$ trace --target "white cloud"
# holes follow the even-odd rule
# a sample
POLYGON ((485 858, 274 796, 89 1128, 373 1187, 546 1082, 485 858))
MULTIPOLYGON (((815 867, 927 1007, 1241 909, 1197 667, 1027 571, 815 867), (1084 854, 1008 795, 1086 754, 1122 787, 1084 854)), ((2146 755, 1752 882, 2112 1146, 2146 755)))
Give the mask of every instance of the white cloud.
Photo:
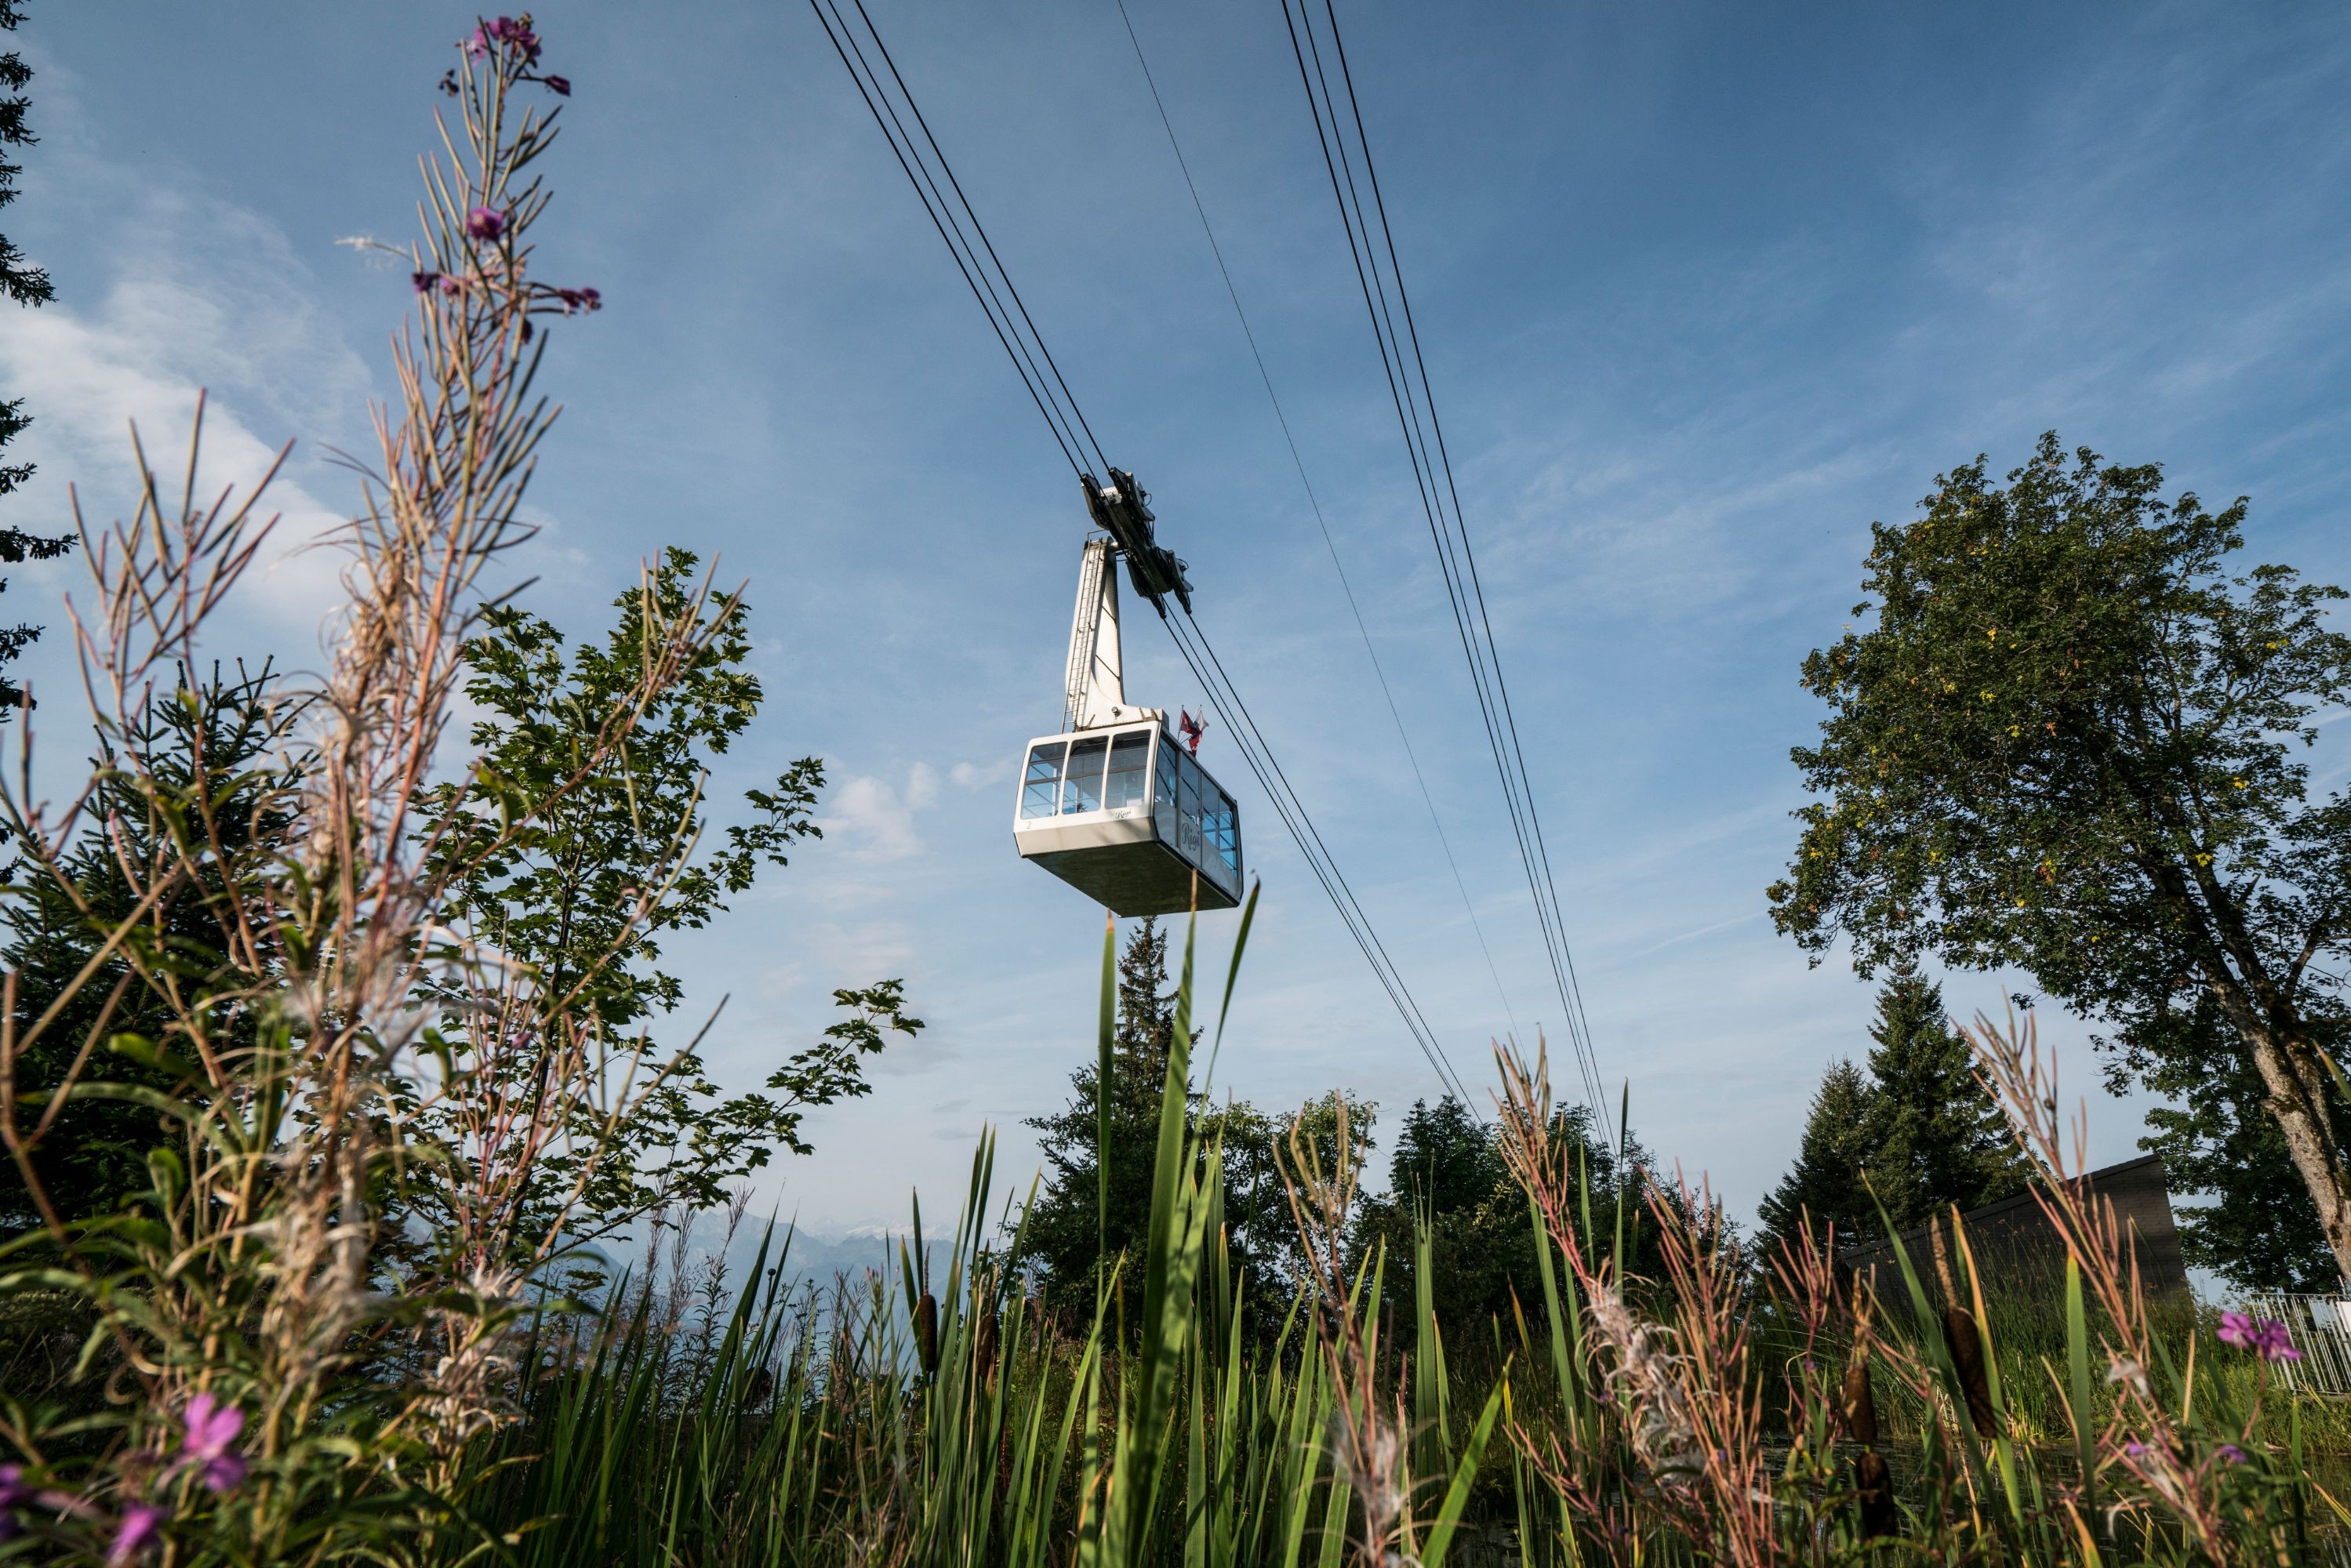
MULTIPOLYGON (((135 507, 137 472, 129 434, 135 429, 167 498, 182 481, 200 383, 161 369, 142 340, 110 315, 117 305, 142 311, 146 302, 117 293, 96 320, 55 307, 31 315, 0 340, 0 374, 26 398, 37 420, 25 445, 49 482, 40 515, 26 520, 35 529, 71 532, 68 482, 78 497, 85 521, 95 534, 135 507)), ((279 633, 315 632, 321 618, 342 599, 333 554, 308 548, 343 519, 299 483, 281 476, 266 492, 258 516, 279 515, 242 607, 265 615, 279 633)), ((277 448, 259 435, 223 400, 207 404, 195 495, 201 506, 232 487, 246 497, 277 455, 277 448)), ((80 579, 79 570, 64 568, 66 582, 80 579)))
POLYGON ((832 793, 824 813, 817 820, 828 839, 851 858, 871 862, 894 862, 914 858, 923 848, 915 822, 915 815, 936 803, 938 789, 936 771, 925 763, 914 764, 901 787, 879 776, 853 776, 844 779, 832 793))
POLYGON ((1009 761, 999 761, 985 765, 959 762, 953 765, 948 773, 949 779, 957 788, 967 789, 983 789, 992 788, 1010 779, 1013 766, 1009 761))
MULTIPOLYGON (((231 486, 246 497, 289 439, 299 443, 256 513, 279 516, 248 586, 228 610, 266 646, 311 663, 322 618, 342 601, 336 554, 310 548, 347 515, 319 494, 345 477, 327 465, 327 448, 358 444, 370 373, 317 300, 317 281, 284 234, 261 214, 189 185, 172 187, 144 180, 77 148, 70 123, 46 189, 78 227, 105 236, 106 284, 89 299, 68 296, 38 310, 15 312, 0 340, 0 373, 12 396, 23 395, 35 422, 16 448, 39 466, 12 521, 32 531, 70 533, 73 493, 94 532, 135 510, 139 479, 129 435, 133 426, 167 496, 180 488, 199 391, 207 392, 195 497, 206 505, 231 486)), ((27 587, 43 596, 87 583, 86 567, 71 560, 25 573, 27 587)))

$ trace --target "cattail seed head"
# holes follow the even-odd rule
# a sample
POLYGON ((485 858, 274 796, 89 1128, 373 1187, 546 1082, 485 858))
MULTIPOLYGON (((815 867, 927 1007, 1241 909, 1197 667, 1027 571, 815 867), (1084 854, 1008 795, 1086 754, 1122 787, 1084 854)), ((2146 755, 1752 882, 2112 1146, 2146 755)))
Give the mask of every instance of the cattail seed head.
POLYGON ((1841 1394, 1841 1411, 1847 1434, 1855 1442, 1873 1446, 1878 1437, 1878 1426, 1866 1359, 1856 1358, 1846 1371, 1841 1394))
POLYGON ((926 1291, 918 1301, 914 1316, 914 1328, 920 1362, 925 1375, 935 1375, 938 1354, 938 1305, 935 1296, 926 1291))
POLYGON ((1899 1519, 1893 1497, 1889 1469, 1884 1458, 1874 1450, 1865 1450, 1855 1458, 1853 1470, 1864 1539, 1874 1539, 1892 1535, 1898 1530, 1899 1519))
POLYGON ((998 1309, 990 1302, 979 1318, 976 1333, 974 1357, 977 1377, 985 1381, 994 1374, 1000 1341, 1000 1320, 998 1309))
POLYGON ((1997 1425, 1980 1335, 1971 1312, 1955 1303, 1945 1310, 1944 1322, 1947 1340, 1974 1429, 1980 1437, 1989 1438, 1994 1435, 1997 1425))

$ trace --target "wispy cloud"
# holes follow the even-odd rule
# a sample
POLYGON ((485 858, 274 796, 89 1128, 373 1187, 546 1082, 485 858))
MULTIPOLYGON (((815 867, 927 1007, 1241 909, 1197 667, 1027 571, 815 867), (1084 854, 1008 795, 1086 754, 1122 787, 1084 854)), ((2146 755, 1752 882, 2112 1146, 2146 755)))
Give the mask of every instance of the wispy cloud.
POLYGON ((916 819, 938 801, 938 774, 930 765, 919 762, 909 767, 901 784, 878 775, 849 776, 833 788, 817 821, 828 839, 847 857, 868 862, 909 861, 924 849, 916 819))

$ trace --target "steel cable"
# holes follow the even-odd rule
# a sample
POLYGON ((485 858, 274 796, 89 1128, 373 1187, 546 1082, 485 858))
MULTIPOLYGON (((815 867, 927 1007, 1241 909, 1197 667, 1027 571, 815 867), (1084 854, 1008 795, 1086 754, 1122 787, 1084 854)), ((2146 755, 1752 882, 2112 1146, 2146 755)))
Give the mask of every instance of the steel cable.
POLYGON ((1595 1117, 1605 1120, 1604 1093, 1534 795, 1444 437, 1332 0, 1323 0, 1330 39, 1346 94, 1347 114, 1343 122, 1307 1, 1299 0, 1296 15, 1283 0, 1283 16, 1377 346, 1486 730, 1585 1096, 1595 1117), (1359 159, 1372 196, 1369 214, 1354 175, 1359 159), (1355 155, 1351 155, 1346 123, 1352 121, 1355 155), (1376 244, 1371 225, 1374 214, 1380 224, 1376 244))
MULTIPOLYGON (((898 91, 894 101, 836 0, 810 0, 810 5, 914 189, 1074 473, 1090 478, 1082 458, 1089 449, 1104 475, 1111 467, 1048 347, 861 0, 852 0, 870 41, 898 91), (899 99, 921 133, 920 146, 898 110, 899 99)), ((1186 613, 1183 622, 1161 614, 1184 661, 1236 738, 1235 743, 1416 1042, 1447 1092, 1468 1103, 1468 1095, 1421 1009, 1388 955, 1203 631, 1186 613)))

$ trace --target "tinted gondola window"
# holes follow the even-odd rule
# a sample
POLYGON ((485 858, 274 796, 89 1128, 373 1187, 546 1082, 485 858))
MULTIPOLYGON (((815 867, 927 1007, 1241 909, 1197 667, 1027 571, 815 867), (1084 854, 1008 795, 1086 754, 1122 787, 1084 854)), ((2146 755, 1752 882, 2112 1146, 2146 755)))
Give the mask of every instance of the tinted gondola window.
POLYGON ((1172 742, 1162 733, 1159 739, 1153 784, 1155 831, 1159 841, 1173 847, 1177 839, 1176 803, 1176 782, 1178 772, 1177 753, 1172 742))
POLYGON ((1198 768, 1189 756, 1179 754, 1177 788, 1178 850, 1185 858, 1198 865, 1202 857, 1200 810, 1200 776, 1198 768))
POLYGON ((1052 816, 1056 811, 1066 747, 1066 742, 1053 741, 1034 746, 1029 755, 1022 790, 1020 814, 1024 819, 1052 816))
POLYGON ((1214 797, 1213 805, 1208 808, 1207 837, 1212 851, 1223 865, 1228 878, 1238 881, 1238 848, 1236 808, 1232 800, 1219 789, 1209 789, 1205 792, 1214 797))
POLYGON ((1108 780, 1103 798, 1104 807, 1112 809, 1138 805, 1144 801, 1150 736, 1149 731, 1131 730, 1114 736, 1111 748, 1108 780))
POLYGON ((1102 804, 1103 776, 1108 745, 1107 736, 1096 735, 1080 738, 1071 745, 1061 803, 1061 813, 1068 814, 1101 810, 1102 804))

